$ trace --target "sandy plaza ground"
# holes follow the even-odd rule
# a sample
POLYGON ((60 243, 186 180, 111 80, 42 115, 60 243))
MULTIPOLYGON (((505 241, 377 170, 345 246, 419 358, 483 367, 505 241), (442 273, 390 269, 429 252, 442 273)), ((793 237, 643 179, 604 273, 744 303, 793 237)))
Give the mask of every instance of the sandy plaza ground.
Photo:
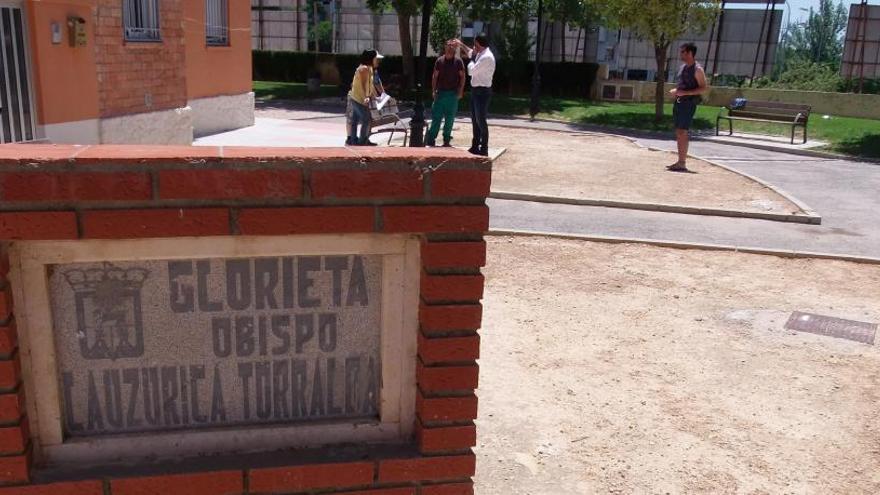
MULTIPOLYGON (((803 213, 796 205, 774 191, 748 178, 702 160, 690 159, 688 166, 694 173, 671 173, 664 168, 676 161, 675 153, 650 150, 635 144, 625 137, 594 133, 570 133, 496 126, 491 129, 492 145, 507 148, 506 152, 495 162, 493 173, 493 190, 525 193, 570 198, 668 204, 695 207, 728 209, 741 211, 792 214, 803 213)), ((464 123, 458 133, 467 136, 471 128, 464 123)))
POLYGON ((481 364, 477 493, 481 495, 529 495, 709 493, 714 494, 880 494, 880 423, 877 418, 880 389, 880 353, 876 346, 782 329, 791 311, 798 310, 877 323, 880 319, 880 267, 837 261, 799 260, 745 254, 667 249, 633 244, 616 245, 554 239, 490 237, 481 364))

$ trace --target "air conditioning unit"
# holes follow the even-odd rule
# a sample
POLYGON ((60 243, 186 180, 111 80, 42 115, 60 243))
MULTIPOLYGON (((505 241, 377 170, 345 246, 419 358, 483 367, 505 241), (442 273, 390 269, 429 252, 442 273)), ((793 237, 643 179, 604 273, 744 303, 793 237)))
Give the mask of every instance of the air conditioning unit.
POLYGON ((602 100, 621 101, 634 101, 635 95, 635 87, 630 84, 620 84, 613 82, 602 83, 602 100))

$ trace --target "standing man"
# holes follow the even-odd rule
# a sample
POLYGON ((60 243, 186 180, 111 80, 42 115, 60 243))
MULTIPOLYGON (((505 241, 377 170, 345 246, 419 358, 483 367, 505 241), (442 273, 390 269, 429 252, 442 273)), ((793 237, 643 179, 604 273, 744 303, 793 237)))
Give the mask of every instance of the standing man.
POLYGON ((686 43, 680 46, 680 58, 684 63, 680 68, 677 79, 677 87, 669 92, 674 97, 673 118, 676 131, 676 137, 678 148, 678 161, 666 169, 677 172, 687 172, 686 162, 689 144, 689 130, 698 105, 701 101, 701 95, 709 88, 703 67, 695 61, 697 50, 696 44, 686 43))
POLYGON ((451 41, 446 43, 444 55, 436 61, 432 79, 433 99, 431 126, 426 140, 426 146, 435 146, 440 127, 441 121, 444 121, 443 138, 443 147, 450 147, 454 122, 458 109, 458 102, 463 96, 466 77, 464 63, 456 55, 457 45, 451 41))
POLYGON ((488 47, 488 41, 485 35, 481 34, 475 37, 474 47, 470 48, 460 40, 454 40, 455 44, 463 49, 470 60, 468 68, 471 78, 472 93, 471 98, 471 115, 473 131, 473 138, 470 153, 484 156, 488 156, 489 129, 487 120, 489 105, 492 93, 492 82, 496 66, 495 56, 488 47))

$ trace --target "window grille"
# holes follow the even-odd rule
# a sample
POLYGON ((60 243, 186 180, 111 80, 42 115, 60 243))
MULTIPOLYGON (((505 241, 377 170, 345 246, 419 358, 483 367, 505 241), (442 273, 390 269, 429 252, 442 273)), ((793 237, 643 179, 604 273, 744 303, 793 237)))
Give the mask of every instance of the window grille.
POLYGON ((160 37, 159 14, 159 0, 123 0, 123 7, 124 35, 126 41, 158 41, 162 38, 160 37))
POLYGON ((229 44, 228 14, 227 5, 227 0, 206 0, 206 44, 212 46, 225 46, 229 44))

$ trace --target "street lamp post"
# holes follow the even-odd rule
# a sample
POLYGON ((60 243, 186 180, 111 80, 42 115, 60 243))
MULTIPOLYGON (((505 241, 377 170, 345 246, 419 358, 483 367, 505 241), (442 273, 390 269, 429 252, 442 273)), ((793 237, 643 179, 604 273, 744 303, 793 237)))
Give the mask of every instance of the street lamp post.
POLYGON ((535 117, 539 112, 540 108, 540 87, 541 83, 540 70, 541 58, 543 46, 542 43, 543 1, 539 0, 538 5, 537 35, 536 44, 536 52, 532 83, 532 87, 530 107, 530 116, 533 121, 535 117))
POLYGON ((425 119, 425 108, 423 100, 423 92, 425 72, 425 64, 426 60, 431 10, 433 4, 432 0, 423 0, 422 15, 422 21, 420 41, 420 52, 417 66, 415 103, 414 114, 410 124, 410 147, 424 147, 424 139, 426 122, 425 119))

